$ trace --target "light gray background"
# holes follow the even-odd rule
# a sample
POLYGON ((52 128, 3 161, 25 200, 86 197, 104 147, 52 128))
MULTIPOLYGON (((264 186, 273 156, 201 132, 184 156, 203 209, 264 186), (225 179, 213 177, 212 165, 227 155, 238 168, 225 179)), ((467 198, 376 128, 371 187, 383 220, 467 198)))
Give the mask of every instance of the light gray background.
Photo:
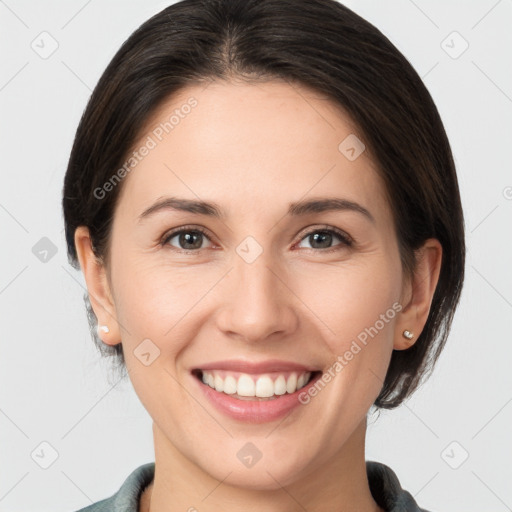
MULTIPOLYGON (((137 26, 170 3, 161 1, 81 0, 28 1, 0 0, 0 134, 1 154, 0 223, 1 228, 0 305, 2 320, 0 371, 0 510, 69 512, 113 494, 136 466, 154 459, 150 418, 139 402, 128 380, 109 384, 107 368, 90 340, 82 298, 84 279, 67 264, 60 204, 63 178, 76 126, 93 87, 117 49, 137 26), (33 247, 45 236, 56 246, 56 255, 33 254, 33 247), (59 43, 56 51, 45 60, 37 53, 51 49, 52 40, 43 31, 59 43), (51 462, 52 450, 41 442, 48 442, 59 456, 47 470, 39 466, 51 462)), ((381 29, 406 56, 425 81, 441 113, 455 155, 466 219, 468 251, 467 275, 463 296, 446 349, 431 379, 400 409, 384 412, 369 427, 366 458, 388 463, 421 506, 434 511, 512 511, 511 462, 512 379, 511 364, 512 263, 511 230, 512 211, 511 134, 512 93, 511 60, 512 36, 512 0, 447 1, 405 0, 352 0, 346 4, 381 29), (470 47, 460 55, 466 40, 470 47)))

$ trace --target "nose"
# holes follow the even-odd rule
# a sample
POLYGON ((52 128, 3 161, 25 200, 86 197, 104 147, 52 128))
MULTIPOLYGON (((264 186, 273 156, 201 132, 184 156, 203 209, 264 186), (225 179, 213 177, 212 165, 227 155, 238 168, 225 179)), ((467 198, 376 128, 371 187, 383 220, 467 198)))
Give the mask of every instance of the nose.
POLYGON ((273 337, 274 339, 288 337, 295 331, 298 325, 298 317, 294 305, 298 302, 287 282, 286 271, 271 262, 264 251, 255 261, 249 263, 236 256, 234 266, 225 279, 222 302, 223 306, 217 317, 217 325, 225 335, 249 343, 261 342, 273 337))

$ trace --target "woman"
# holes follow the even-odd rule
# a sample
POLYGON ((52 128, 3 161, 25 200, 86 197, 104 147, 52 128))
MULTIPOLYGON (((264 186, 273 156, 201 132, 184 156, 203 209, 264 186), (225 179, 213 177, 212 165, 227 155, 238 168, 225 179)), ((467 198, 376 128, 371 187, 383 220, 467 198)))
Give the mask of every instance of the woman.
POLYGON ((168 7, 142 25, 121 47, 97 84, 76 133, 62 194, 69 261, 85 273, 90 321, 98 347, 126 370, 140 399, 153 420, 155 460, 134 470, 116 494, 82 511, 164 511, 297 510, 422 511, 389 466, 365 459, 366 416, 370 408, 397 408, 431 371, 445 343, 463 283, 465 250, 463 217, 454 163, 442 122, 428 91, 405 58, 376 28, 334 0, 185 0, 168 7))

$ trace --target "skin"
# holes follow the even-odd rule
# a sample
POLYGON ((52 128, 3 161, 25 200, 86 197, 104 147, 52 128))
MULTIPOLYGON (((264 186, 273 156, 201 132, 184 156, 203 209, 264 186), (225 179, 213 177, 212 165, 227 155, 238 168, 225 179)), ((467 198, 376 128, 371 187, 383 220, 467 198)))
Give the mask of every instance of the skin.
POLYGON ((337 148, 350 133, 364 140, 346 114, 327 99, 306 88, 277 81, 254 84, 222 82, 190 86, 164 103, 142 132, 138 148, 155 127, 193 96, 199 104, 125 177, 113 221, 110 258, 107 265, 94 259, 87 227, 78 227, 74 239, 98 323, 109 326, 110 333, 101 335, 104 342, 114 346, 122 341, 130 378, 136 392, 153 421, 156 470, 154 480, 142 497, 140 510, 154 512, 194 510, 214 512, 264 509, 271 512, 381 510, 372 498, 367 481, 364 454, 367 412, 381 389, 393 349, 402 351, 414 343, 425 325, 440 269, 442 248, 437 240, 429 238, 418 252, 418 266, 411 280, 402 271, 391 211, 383 185, 368 150, 351 162, 337 148), (274 358, 312 365, 326 371, 366 327, 372 326, 396 301, 403 307, 310 403, 294 409, 284 420, 260 424, 243 423, 219 413, 199 391, 189 370, 208 362, 237 358, 258 361, 274 358), (138 222, 137 217, 158 199, 169 195, 215 202, 227 212, 224 220, 167 209, 138 222), (289 202, 334 196, 357 202, 372 213, 375 223, 356 211, 317 212, 296 218, 286 214, 289 202), (180 253, 179 235, 162 245, 158 242, 172 229, 187 225, 206 228, 209 238, 198 236, 202 248, 180 253), (332 243, 318 246, 308 234, 325 229, 325 224, 342 230, 356 241, 350 248, 333 234, 332 243), (255 239, 264 251, 250 264, 238 255, 235 248, 249 235, 255 239), (150 366, 143 365, 133 352, 148 337, 161 352, 150 366), (235 455, 249 441, 263 453, 260 462, 247 469, 235 455), (404 328, 416 334, 412 341, 401 336, 404 328))

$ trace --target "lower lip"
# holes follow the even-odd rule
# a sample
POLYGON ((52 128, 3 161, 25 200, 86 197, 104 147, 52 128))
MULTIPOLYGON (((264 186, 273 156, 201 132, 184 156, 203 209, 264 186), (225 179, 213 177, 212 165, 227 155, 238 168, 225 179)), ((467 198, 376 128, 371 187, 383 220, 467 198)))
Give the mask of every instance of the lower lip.
POLYGON ((235 398, 225 393, 217 391, 201 381, 197 377, 193 376, 194 379, 198 384, 202 391, 212 404, 220 411, 230 417, 240 421, 254 423, 261 423, 268 422, 279 419, 288 414, 295 408, 303 405, 298 398, 301 393, 307 392, 308 388, 314 385, 317 380, 322 376, 320 372, 305 386, 293 393, 281 395, 274 399, 270 400, 243 400, 235 398))

